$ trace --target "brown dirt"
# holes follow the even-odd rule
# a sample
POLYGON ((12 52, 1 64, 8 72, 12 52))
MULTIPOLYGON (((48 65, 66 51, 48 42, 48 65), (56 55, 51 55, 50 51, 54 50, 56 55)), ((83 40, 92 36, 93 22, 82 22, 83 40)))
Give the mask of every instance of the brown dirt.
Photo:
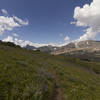
POLYGON ((55 87, 54 100, 64 100, 62 93, 62 91, 60 87, 59 80, 57 77, 55 71, 53 74, 53 77, 55 81, 55 87))

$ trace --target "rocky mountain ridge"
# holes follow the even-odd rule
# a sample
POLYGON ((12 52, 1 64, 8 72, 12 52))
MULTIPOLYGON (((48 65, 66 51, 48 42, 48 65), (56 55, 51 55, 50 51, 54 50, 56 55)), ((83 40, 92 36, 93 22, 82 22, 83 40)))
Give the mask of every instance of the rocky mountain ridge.
POLYGON ((96 52, 100 52, 100 41, 86 40, 87 41, 74 42, 76 43, 73 42, 68 44, 68 45, 61 47, 58 49, 52 52, 52 54, 56 55, 68 53, 73 53, 77 51, 78 53, 78 51, 82 51, 84 54, 84 52, 91 53, 96 52))
POLYGON ((37 48, 37 47, 32 46, 28 45, 25 47, 26 49, 35 50, 39 50, 43 52, 49 53, 55 55, 68 54, 72 55, 73 54, 79 55, 77 54, 93 53, 98 53, 99 52, 100 54, 100 41, 88 40, 84 41, 76 42, 72 42, 64 46, 60 47, 53 46, 51 45, 40 47, 37 48))

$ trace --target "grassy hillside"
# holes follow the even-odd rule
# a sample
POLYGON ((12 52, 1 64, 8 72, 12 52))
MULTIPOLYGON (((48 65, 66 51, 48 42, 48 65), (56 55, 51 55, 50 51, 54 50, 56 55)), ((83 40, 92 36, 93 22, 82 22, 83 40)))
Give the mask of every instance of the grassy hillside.
POLYGON ((61 56, 55 56, 44 53, 38 51, 34 51, 23 49, 22 48, 10 45, 9 46, 2 44, 0 44, 0 100, 100 100, 100 63, 92 62, 81 61, 81 60, 73 58, 74 59, 61 56))

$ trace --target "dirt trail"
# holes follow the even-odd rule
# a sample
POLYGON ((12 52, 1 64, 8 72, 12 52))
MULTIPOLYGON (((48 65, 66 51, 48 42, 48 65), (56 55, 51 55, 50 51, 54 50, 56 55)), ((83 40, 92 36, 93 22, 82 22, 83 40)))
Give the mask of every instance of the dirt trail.
POLYGON ((62 91, 59 84, 59 79, 57 77, 55 71, 53 74, 53 77, 55 81, 55 87, 54 100, 64 100, 63 96, 62 95, 62 91))

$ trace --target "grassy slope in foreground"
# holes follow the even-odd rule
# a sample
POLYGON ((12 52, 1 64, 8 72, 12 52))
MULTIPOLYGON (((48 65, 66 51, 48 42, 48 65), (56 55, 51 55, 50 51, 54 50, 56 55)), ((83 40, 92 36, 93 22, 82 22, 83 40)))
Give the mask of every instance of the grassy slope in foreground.
POLYGON ((22 49, 17 47, 13 47, 0 45, 0 100, 61 100, 61 98, 63 98, 62 100, 100 100, 100 64, 98 63, 88 62, 84 62, 77 59, 68 58, 60 56, 55 56, 43 53, 38 51, 34 51, 22 49))

